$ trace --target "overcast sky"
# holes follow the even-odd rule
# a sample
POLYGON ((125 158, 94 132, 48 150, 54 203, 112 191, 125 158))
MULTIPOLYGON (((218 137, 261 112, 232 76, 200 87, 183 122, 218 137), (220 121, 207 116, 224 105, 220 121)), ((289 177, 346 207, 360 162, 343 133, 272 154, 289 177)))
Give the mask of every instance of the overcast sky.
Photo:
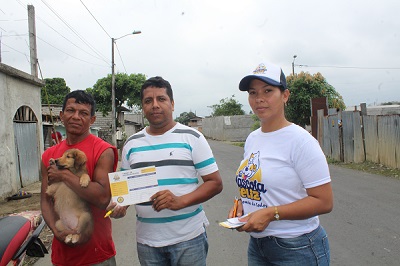
POLYGON ((99 79, 111 74, 111 38, 118 38, 136 30, 142 34, 126 36, 116 41, 115 58, 116 72, 142 73, 149 77, 159 75, 170 81, 174 91, 175 105, 174 116, 191 111, 202 117, 209 115, 213 110, 207 106, 218 104, 221 99, 235 97, 242 105, 247 114, 250 110, 247 100, 247 93, 238 91, 238 83, 242 77, 252 72, 258 64, 267 61, 280 65, 287 76, 292 73, 293 56, 297 55, 295 62, 295 72, 305 71, 311 74, 320 72, 333 87, 342 95, 347 106, 357 105, 364 102, 370 105, 391 101, 400 101, 400 0, 383 0, 379 1, 361 0, 314 1, 308 0, 299 1, 205 0, 201 1, 183 0, 0 0, 1 62, 30 74, 28 38, 27 5, 31 4, 35 7, 38 56, 43 78, 63 77, 71 90, 91 88, 99 79))

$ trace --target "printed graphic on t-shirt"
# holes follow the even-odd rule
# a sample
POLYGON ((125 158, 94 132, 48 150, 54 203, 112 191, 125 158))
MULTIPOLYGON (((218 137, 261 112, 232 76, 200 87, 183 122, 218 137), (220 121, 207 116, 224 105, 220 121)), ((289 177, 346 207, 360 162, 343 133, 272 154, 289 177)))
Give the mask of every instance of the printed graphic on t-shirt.
POLYGON ((241 197, 249 199, 256 201, 261 201, 261 193, 265 193, 267 191, 263 183, 261 183, 261 177, 262 177, 260 165, 260 151, 251 154, 248 159, 244 160, 237 170, 236 175, 236 182, 238 186, 241 197))

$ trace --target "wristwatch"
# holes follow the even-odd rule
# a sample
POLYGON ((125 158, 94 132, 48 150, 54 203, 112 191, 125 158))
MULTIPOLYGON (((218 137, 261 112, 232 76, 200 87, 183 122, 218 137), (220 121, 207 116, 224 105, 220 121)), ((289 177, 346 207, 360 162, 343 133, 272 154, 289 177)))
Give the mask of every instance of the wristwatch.
POLYGON ((275 212, 274 217, 276 221, 279 221, 279 217, 280 218, 278 210, 276 206, 273 208, 275 208, 275 212))

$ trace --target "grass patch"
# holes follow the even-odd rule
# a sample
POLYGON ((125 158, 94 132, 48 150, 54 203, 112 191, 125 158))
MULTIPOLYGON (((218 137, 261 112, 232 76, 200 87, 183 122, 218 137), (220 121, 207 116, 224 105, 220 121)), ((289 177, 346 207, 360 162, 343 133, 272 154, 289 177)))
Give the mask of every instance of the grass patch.
POLYGON ((244 147, 244 142, 231 142, 229 143, 235 146, 244 147))
POLYGON ((400 169, 395 168, 391 168, 384 165, 366 161, 362 163, 348 163, 340 162, 330 159, 328 159, 328 163, 331 164, 340 166, 346 168, 365 172, 375 174, 381 175, 398 179, 400 180, 400 169))

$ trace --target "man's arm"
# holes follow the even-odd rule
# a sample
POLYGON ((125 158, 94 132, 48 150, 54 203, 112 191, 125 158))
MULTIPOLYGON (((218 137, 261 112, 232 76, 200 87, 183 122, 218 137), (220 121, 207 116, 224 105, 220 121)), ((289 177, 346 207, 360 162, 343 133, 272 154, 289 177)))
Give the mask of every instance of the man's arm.
POLYGON ((49 167, 48 175, 49 181, 53 182, 57 182, 62 181, 83 199, 101 209, 105 209, 109 204, 111 199, 111 195, 108 176, 108 173, 113 172, 114 158, 114 153, 112 148, 108 148, 102 153, 100 157, 96 163, 92 179, 88 186, 84 188, 80 186, 79 177, 75 175, 70 171, 65 169, 60 170, 54 165, 49 167))
POLYGON ((208 175, 202 176, 203 182, 197 189, 190 193, 185 195, 179 196, 175 196, 171 191, 167 190, 160 191, 153 195, 150 199, 153 203, 153 207, 156 211, 160 211, 163 209, 178 210, 190 206, 204 202, 210 199, 221 192, 223 188, 222 180, 219 171, 217 171, 208 175))

